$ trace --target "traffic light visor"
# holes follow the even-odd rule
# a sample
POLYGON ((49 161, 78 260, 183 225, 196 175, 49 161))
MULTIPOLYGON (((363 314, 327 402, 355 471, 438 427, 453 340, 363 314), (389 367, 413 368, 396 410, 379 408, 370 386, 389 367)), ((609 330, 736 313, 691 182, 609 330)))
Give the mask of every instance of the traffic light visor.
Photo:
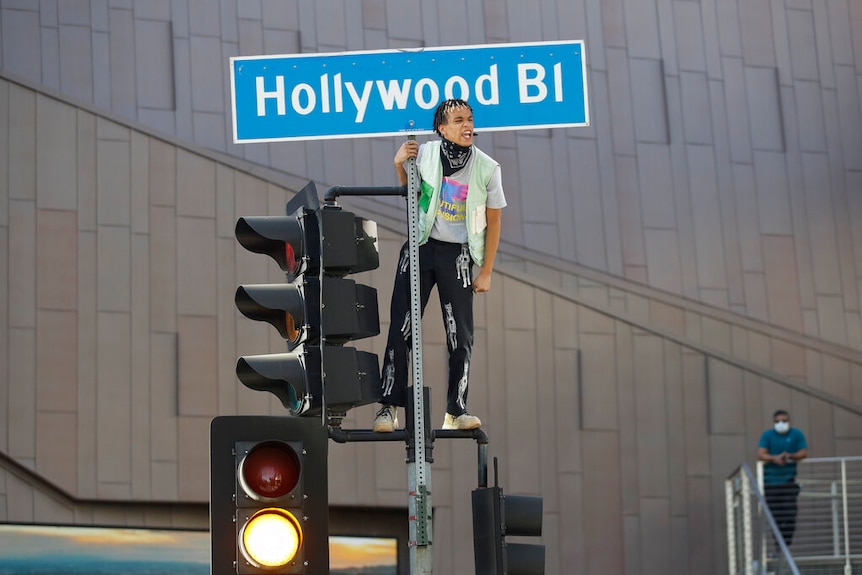
POLYGON ((301 475, 301 466, 299 457, 295 450, 288 444, 278 441, 267 441, 255 445, 241 461, 238 477, 243 489, 249 497, 258 501, 273 501, 286 495, 295 489, 301 475))
POLYGON ((299 415, 308 410, 310 397, 317 392, 321 380, 320 365, 320 350, 313 347, 304 350, 301 345, 298 351, 286 353, 239 357, 236 366, 236 375, 245 386, 258 391, 267 391, 275 395, 292 414, 299 415), (314 382, 316 389, 311 389, 310 382, 314 382))
POLYGON ((316 213, 302 210, 295 214, 286 216, 268 216, 240 217, 236 223, 235 234, 239 243, 249 251, 270 256, 288 276, 290 282, 302 273, 312 271, 312 267, 318 265, 319 255, 319 226, 316 213))
POLYGON ((238 310, 248 318, 267 322, 277 329, 280 335, 290 343, 287 349, 291 350, 307 339, 318 336, 316 330, 311 329, 311 325, 318 322, 319 312, 319 283, 317 279, 311 279, 301 284, 279 284, 239 285, 235 295, 235 303, 238 310), (307 333, 312 330, 315 334, 307 333))
POLYGON ((278 508, 267 508, 257 511, 243 526, 238 537, 239 548, 246 559, 253 566, 264 569, 271 569, 281 567, 291 562, 296 556, 302 544, 303 535, 300 523, 294 515, 286 510, 278 508))

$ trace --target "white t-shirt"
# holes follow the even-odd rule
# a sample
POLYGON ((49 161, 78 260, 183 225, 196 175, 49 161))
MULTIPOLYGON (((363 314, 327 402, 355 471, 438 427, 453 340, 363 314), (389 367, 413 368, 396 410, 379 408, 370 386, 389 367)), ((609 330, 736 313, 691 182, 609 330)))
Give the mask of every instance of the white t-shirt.
MULTIPOLYGON (((440 199, 436 215, 430 236, 439 241, 464 244, 468 242, 468 236, 466 224, 466 197, 475 154, 473 154, 465 167, 449 176, 444 176, 439 194, 440 199)), ((487 186, 487 193, 486 208, 501 209, 507 205, 501 182, 501 169, 499 164, 494 170, 487 186)), ((421 165, 420 159, 425 147, 424 143, 419 149, 417 159, 417 165, 421 165)))

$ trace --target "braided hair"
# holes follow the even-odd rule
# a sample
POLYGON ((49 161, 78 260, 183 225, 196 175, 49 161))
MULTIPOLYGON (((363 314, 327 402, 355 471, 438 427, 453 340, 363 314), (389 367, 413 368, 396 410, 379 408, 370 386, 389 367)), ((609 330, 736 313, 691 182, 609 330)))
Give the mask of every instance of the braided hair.
POLYGON ((443 136, 439 129, 440 126, 446 123, 447 119, 447 114, 452 110, 458 108, 465 108, 472 113, 472 108, 464 99, 449 99, 440 103, 434 113, 433 128, 438 135, 443 136))

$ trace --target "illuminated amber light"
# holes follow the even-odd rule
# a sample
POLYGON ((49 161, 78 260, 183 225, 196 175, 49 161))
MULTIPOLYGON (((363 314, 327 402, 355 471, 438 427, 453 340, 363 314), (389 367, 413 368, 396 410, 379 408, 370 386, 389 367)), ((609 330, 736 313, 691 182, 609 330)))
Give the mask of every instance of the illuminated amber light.
POLYGON ((280 567, 288 564, 295 558, 302 543, 302 531, 298 521, 291 513, 283 509, 267 508, 257 512, 247 521, 240 534, 240 547, 247 560, 254 566, 264 568, 280 567))

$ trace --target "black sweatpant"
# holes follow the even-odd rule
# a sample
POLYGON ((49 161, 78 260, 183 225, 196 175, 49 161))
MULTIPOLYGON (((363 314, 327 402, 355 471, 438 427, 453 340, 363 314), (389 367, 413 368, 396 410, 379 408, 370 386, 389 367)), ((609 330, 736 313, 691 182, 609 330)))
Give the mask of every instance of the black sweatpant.
MULTIPOLYGON (((427 243, 419 247, 420 293, 421 310, 423 314, 432 289, 436 285, 438 290, 449 355, 449 368, 447 398, 447 413, 457 416, 466 412, 470 362, 473 343, 474 325, 473 311, 472 262, 467 245, 443 242, 429 238, 427 243)), ((386 349, 383 360, 381 380, 383 391, 381 403, 402 406, 406 406, 406 390, 408 382, 408 354, 412 346, 410 303, 409 245, 405 243, 401 249, 391 304, 390 324, 386 349)))
POLYGON ((791 544, 795 530, 798 507, 797 501, 800 489, 798 484, 791 480, 785 483, 764 483, 764 492, 767 504, 787 546, 791 544))

